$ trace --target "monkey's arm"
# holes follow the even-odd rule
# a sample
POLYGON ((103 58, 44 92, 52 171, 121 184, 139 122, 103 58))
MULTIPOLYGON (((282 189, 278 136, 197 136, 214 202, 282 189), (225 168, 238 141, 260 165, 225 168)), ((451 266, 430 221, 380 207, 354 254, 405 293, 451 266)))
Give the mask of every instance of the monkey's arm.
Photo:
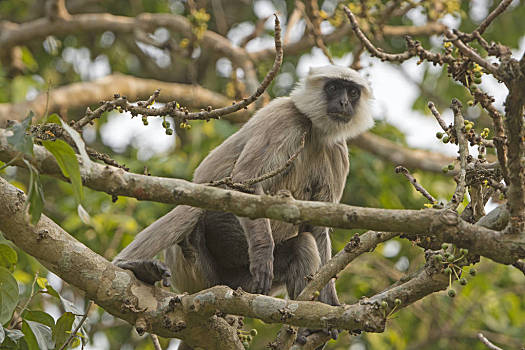
MULTIPOLYGON (((268 294, 271 288, 273 277, 273 262, 274 242, 269 219, 265 218, 252 220, 247 218, 237 217, 245 233, 248 244, 248 253, 250 265, 249 267, 253 280, 251 288, 251 292, 262 294, 268 294)), ((262 186, 258 183, 255 190, 255 194, 263 194, 262 186)))
POLYGON ((203 209, 184 205, 180 205, 147 227, 138 234, 133 241, 114 258, 113 262, 119 267, 133 271, 137 278, 149 284, 153 284, 157 281, 162 280, 165 285, 171 274, 168 268, 162 263, 157 260, 151 260, 154 256, 162 250, 181 241, 192 232, 204 213, 203 209))
MULTIPOLYGON (((252 287, 252 292, 264 294, 268 294, 270 290, 273 278, 273 262, 274 242, 269 219, 265 218, 252 220, 247 218, 239 217, 239 221, 245 233, 248 244, 248 251, 250 268, 250 272, 253 278, 252 287)), ((258 177, 263 174, 272 169, 278 168, 280 162, 280 158, 286 159, 287 155, 282 154, 288 150, 278 149, 284 143, 279 140, 272 139, 271 135, 266 135, 267 129, 263 129, 256 135, 252 135, 252 137, 246 144, 239 156, 232 172, 232 178, 234 182, 240 182, 258 177), (277 155, 281 155, 278 159, 277 155)), ((268 182, 254 184, 254 189, 256 194, 264 194, 265 186, 268 182)))

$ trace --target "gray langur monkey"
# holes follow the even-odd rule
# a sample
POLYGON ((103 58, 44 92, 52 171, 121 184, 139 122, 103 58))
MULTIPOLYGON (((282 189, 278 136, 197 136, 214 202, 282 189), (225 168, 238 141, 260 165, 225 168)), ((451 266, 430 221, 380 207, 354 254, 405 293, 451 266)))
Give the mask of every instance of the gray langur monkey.
MULTIPOLYGON (((304 137, 304 147, 290 167, 277 175, 256 184, 253 189, 256 194, 274 194, 283 189, 289 190, 295 199, 317 201, 340 202, 349 168, 347 141, 373 126, 370 110, 371 91, 367 81, 352 69, 332 65, 312 69, 288 97, 277 98, 260 110, 239 130, 211 152, 195 170, 194 183, 207 183, 230 176, 237 183, 257 177, 279 168, 300 148, 304 137)), ((331 258, 331 246, 328 228, 302 224, 298 225, 264 218, 252 220, 229 213, 205 210, 184 205, 180 205, 145 229, 115 259, 116 265, 133 271, 138 278, 150 284, 162 279, 166 285, 169 277, 178 291, 192 293, 216 285, 222 284, 256 293, 268 294, 273 289, 285 285, 290 298, 296 298, 307 283, 306 276, 314 273, 331 258), (165 250, 167 266, 153 259, 160 250, 165 250)), ((339 305, 333 279, 320 293, 319 300, 332 305, 339 305)))

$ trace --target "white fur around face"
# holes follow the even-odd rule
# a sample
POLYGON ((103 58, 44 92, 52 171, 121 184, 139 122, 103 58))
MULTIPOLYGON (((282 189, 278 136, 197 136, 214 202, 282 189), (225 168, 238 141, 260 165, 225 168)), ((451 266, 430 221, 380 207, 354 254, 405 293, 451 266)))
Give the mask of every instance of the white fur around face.
POLYGON ((336 142, 356 137, 357 136, 373 126, 374 122, 371 115, 370 104, 372 97, 371 90, 368 82, 355 71, 349 68, 333 65, 329 65, 310 69, 308 76, 300 81, 290 96, 298 109, 303 113, 309 117, 313 124, 314 128, 328 139, 336 142), (325 81, 333 78, 351 81, 362 86, 361 95, 360 99, 352 119, 346 123, 342 123, 334 120, 328 117, 326 111, 326 99, 324 95, 323 88, 325 81))

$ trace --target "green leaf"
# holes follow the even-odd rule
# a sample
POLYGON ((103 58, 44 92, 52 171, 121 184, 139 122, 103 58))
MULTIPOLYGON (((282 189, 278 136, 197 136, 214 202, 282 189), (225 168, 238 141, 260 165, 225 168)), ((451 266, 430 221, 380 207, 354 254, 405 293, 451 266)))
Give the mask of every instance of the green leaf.
POLYGON ((7 268, 8 270, 12 272, 13 271, 17 261, 17 254, 15 250, 9 246, 5 244, 0 244, 0 266, 7 268))
POLYGON ((22 45, 21 50, 22 55, 21 57, 22 61, 25 65, 30 71, 36 71, 38 68, 38 64, 36 60, 34 58, 31 52, 27 47, 23 46, 22 45))
POLYGON ((27 155, 33 155, 33 142, 32 135, 26 134, 26 130, 30 127, 31 123, 34 114, 31 110, 28 115, 22 122, 18 123, 9 128, 14 134, 8 137, 7 138, 8 143, 12 145, 15 149, 27 155))
POLYGON ((91 161, 85 149, 85 144, 80 134, 76 130, 71 127, 65 122, 56 114, 53 114, 48 117, 47 121, 61 125, 64 130, 69 134, 74 141, 80 154, 82 160, 84 165, 88 165, 91 161))
MULTIPOLYGON (((45 325, 41 324, 37 322, 23 320, 22 332, 24 333, 26 343, 29 338, 32 343, 33 341, 31 338, 30 334, 32 334, 37 344, 37 349, 43 350, 54 349, 54 343, 52 339, 52 335, 51 328, 45 325), (31 333, 24 331, 24 324, 27 324, 31 331, 31 333)), ((30 349, 33 344, 31 343, 30 349)))
POLYGON ((19 298, 19 291, 17 282, 8 270, 0 266, 0 324, 4 324, 11 320, 12 315, 15 308, 18 302, 19 298))
POLYGON ((37 310, 33 311, 26 310, 22 315, 22 316, 25 320, 37 322, 52 328, 56 325, 55 324, 53 317, 47 313, 42 311, 37 310))
POLYGON ((65 342, 69 337, 71 333, 73 323, 75 319, 74 313, 69 312, 65 312, 57 321, 54 328, 53 326, 52 337, 56 344, 56 348, 60 348, 65 342))
POLYGON ((75 315, 82 315, 85 313, 80 309, 72 302, 65 298, 61 296, 60 295, 60 299, 65 311, 69 312, 75 315))
POLYGON ((41 289, 45 289, 48 282, 47 278, 41 277, 37 277, 36 282, 37 284, 41 289))
POLYGON ((46 292, 51 295, 57 298, 61 298, 60 297, 59 293, 50 285, 48 283, 46 286, 46 292))
POLYGON ((73 187, 74 195, 78 205, 82 202, 83 198, 82 182, 80 174, 80 170, 77 158, 75 152, 72 147, 62 140, 58 139, 54 141, 42 141, 43 146, 47 149, 54 155, 63 174, 70 179, 73 187))
POLYGON ((27 322, 27 321, 23 320, 21 329, 24 335, 24 339, 27 345, 29 350, 39 350, 39 345, 36 337, 31 328, 27 322))
POLYGON ((31 217, 31 222, 34 226, 38 222, 42 213, 44 205, 44 195, 43 190, 38 171, 27 160, 23 159, 30 172, 30 180, 27 200, 26 205, 29 205, 29 213, 31 217))
POLYGON ((52 123, 56 124, 61 125, 61 118, 57 115, 59 114, 54 113, 50 115, 49 115, 46 120, 46 123, 52 123))

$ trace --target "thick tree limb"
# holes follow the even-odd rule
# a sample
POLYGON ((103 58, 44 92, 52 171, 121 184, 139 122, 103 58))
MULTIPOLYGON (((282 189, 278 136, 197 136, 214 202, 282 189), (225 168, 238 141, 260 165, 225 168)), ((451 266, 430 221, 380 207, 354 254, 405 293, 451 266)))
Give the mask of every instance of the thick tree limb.
MULTIPOLYGON (((105 192, 115 196, 121 195, 134 197, 140 200, 148 200, 176 204, 185 204, 207 209, 231 212, 242 217, 257 218, 265 217, 297 224, 308 223, 318 226, 324 226, 344 228, 360 228, 392 232, 404 232, 408 237, 429 236, 440 242, 450 242, 469 249, 474 253, 488 257, 497 262, 511 264, 517 260, 525 257, 525 237, 520 238, 480 227, 475 227, 458 217, 457 213, 449 210, 428 209, 420 210, 395 210, 358 207, 334 203, 302 201, 266 195, 258 196, 201 185, 182 180, 134 174, 111 166, 91 163, 81 165, 81 174, 84 184, 92 189, 105 192)), ((34 145, 35 158, 29 160, 42 173, 64 178, 53 156, 43 147, 34 145)), ((0 160, 9 161, 16 157, 17 152, 6 143, 5 132, 0 134, 0 160)), ((23 166, 23 161, 17 160, 14 164, 23 166)))
MULTIPOLYGON (((525 90, 525 70, 520 73, 519 64, 516 60, 512 60, 504 65, 509 68, 508 74, 511 78, 507 84, 509 92, 505 102, 505 107, 506 117, 504 122, 505 126, 505 135, 507 138, 507 164, 509 184, 507 194, 509 210, 511 216, 510 223, 510 229, 515 233, 522 232, 525 228, 525 166, 522 162, 525 156, 525 129, 524 125, 525 105, 525 98, 523 93, 525 90)), ((525 59, 523 62, 525 68, 525 59)))
POLYGON ((24 251, 38 259, 43 265, 69 283, 84 291, 87 296, 110 313, 135 325, 139 331, 147 331, 166 337, 175 337, 187 340, 192 344, 211 349, 242 349, 235 331, 217 321, 208 319, 213 315, 188 316, 181 310, 169 308, 170 301, 175 295, 139 282, 130 272, 120 269, 92 251, 69 235, 44 214, 36 226, 30 225, 24 210, 25 194, 0 177, 0 229, 6 238, 11 240, 24 251), (219 330, 210 329, 212 324, 219 330), (197 323, 200 317, 202 324, 197 323))
MULTIPOLYGON (((19 24, 5 21, 0 23, 0 47, 6 49, 18 45, 25 44, 34 40, 41 40, 50 35, 64 35, 85 32, 100 32, 109 30, 115 33, 134 35, 135 30, 151 31, 162 26, 188 37, 192 36, 192 25, 185 17, 173 14, 153 14, 145 13, 135 17, 117 16, 107 13, 102 14, 84 14, 72 15, 68 18, 51 21, 47 18, 41 18, 28 22, 19 24)), ((250 92, 256 91, 258 83, 254 65, 243 48, 235 47, 227 38, 208 30, 204 34, 200 43, 203 47, 213 50, 219 54, 228 57, 236 66, 240 67, 245 71, 247 84, 250 92)))
POLYGON ((419 169, 432 172, 442 173, 442 168, 456 159, 436 152, 434 152, 407 148, 389 140, 374 134, 367 132, 349 141, 349 145, 354 145, 381 158, 385 159, 396 165, 401 165, 410 169, 419 169))
POLYGON ((67 282, 86 292, 87 296, 110 313, 135 325, 139 333, 148 332, 163 336, 180 338, 192 345, 212 349, 243 349, 235 330, 228 326, 225 320, 217 316, 217 312, 257 318, 267 323, 286 323, 296 326, 314 328, 336 328, 354 331, 382 332, 385 326, 386 316, 394 307, 398 298, 402 303, 396 307, 404 307, 431 293, 446 288, 448 280, 440 271, 441 267, 428 262, 423 269, 409 278, 399 282, 386 290, 370 298, 364 298, 355 304, 336 307, 318 302, 287 300, 246 293, 241 290, 236 291, 224 286, 216 286, 191 295, 179 296, 139 282, 130 272, 118 268, 77 241, 44 215, 36 226, 30 225, 24 209, 25 194, 0 177, 0 195, 4 200, 0 202, 0 230, 17 245, 67 282))

